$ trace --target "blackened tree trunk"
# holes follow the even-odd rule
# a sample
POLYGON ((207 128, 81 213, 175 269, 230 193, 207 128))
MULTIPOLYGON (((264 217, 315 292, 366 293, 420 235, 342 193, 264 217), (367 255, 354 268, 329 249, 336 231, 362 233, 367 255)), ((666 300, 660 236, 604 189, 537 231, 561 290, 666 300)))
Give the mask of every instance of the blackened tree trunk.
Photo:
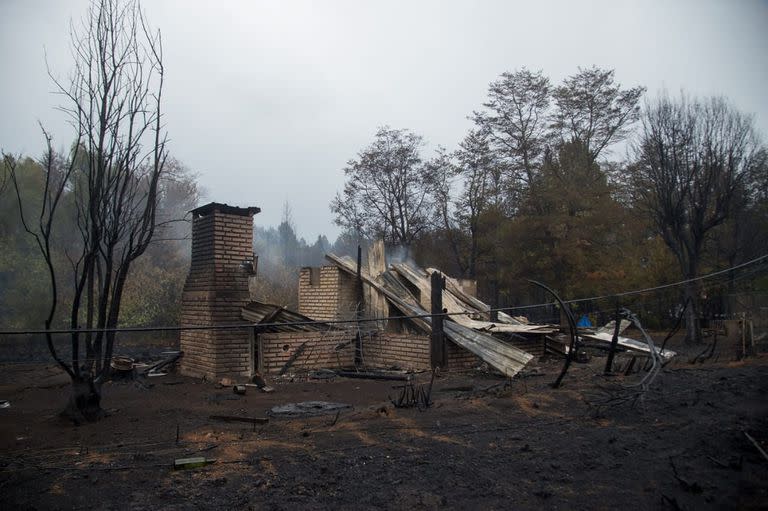
POLYGON ((61 413, 62 417, 68 419, 77 424, 97 421, 104 417, 105 413, 101 406, 101 385, 95 382, 91 375, 86 375, 85 378, 78 378, 72 381, 72 392, 65 408, 61 413))
POLYGON ((689 343, 698 343, 701 338, 701 323, 699 301, 699 287, 696 282, 690 282, 685 285, 684 298, 684 302, 687 301, 690 305, 686 308, 685 317, 685 321, 686 335, 685 340, 689 343))
POLYGON ((43 160, 44 186, 41 211, 35 216, 25 216, 24 201, 13 167, 11 173, 24 228, 34 237, 46 263, 50 280, 51 304, 45 326, 49 331, 59 305, 59 282, 75 282, 69 314, 70 321, 71 361, 60 357, 48 333, 48 347, 55 361, 72 379, 72 393, 63 414, 76 422, 99 420, 103 415, 101 404, 101 386, 109 376, 119 318, 121 301, 131 263, 144 253, 155 234, 157 209, 166 159, 166 136, 161 117, 161 106, 164 74, 160 33, 151 31, 136 0, 98 0, 93 2, 84 21, 82 33, 72 30, 72 52, 76 59, 70 81, 64 85, 51 76, 66 102, 60 109, 70 116, 70 124, 76 128, 75 142, 69 155, 63 158, 54 152, 51 137, 43 129, 48 149, 43 160), (79 243, 66 249, 66 264, 59 268, 56 263, 63 258, 54 252, 51 241, 57 217, 70 213, 77 217, 66 225, 78 225, 79 243))
POLYGON ((723 99, 692 100, 684 95, 677 101, 665 96, 647 105, 642 117, 643 127, 635 149, 636 163, 630 167, 632 188, 640 205, 645 208, 665 242, 679 262, 681 274, 688 282, 684 288, 685 298, 690 300, 686 315, 687 341, 700 342, 699 314, 701 307, 699 283, 690 280, 698 277, 705 247, 714 230, 733 215, 735 198, 740 190, 748 189, 756 174, 765 171, 765 149, 755 130, 752 118, 737 111, 723 99))

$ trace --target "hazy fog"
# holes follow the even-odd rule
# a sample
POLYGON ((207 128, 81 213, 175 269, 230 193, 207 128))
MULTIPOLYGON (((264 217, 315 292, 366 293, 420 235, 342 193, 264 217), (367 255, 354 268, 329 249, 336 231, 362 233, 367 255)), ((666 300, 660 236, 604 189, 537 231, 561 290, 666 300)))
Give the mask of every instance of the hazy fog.
MULTIPOLYGON (((682 88, 699 95, 724 94, 743 110, 757 114, 757 126, 768 133, 768 103, 765 92, 768 81, 768 1, 552 2, 399 2, 252 2, 168 1, 155 0, 143 2, 151 23, 163 31, 167 77, 165 112, 173 155, 198 172, 208 199, 242 206, 259 205, 263 212, 255 218, 260 225, 279 223, 283 201, 290 201, 299 234, 311 241, 321 232, 333 239, 337 233, 327 204, 343 183, 343 164, 372 139, 378 125, 412 129, 427 138, 430 152, 438 143, 452 149, 471 125, 465 117, 483 103, 487 84, 502 72, 523 66, 543 70, 555 82, 587 65, 615 68, 617 81, 626 86, 647 85, 651 96, 663 88, 675 93, 682 88)), ((88 1, 4 0, 0 4, 0 62, 4 74, 0 84, 0 147, 7 151, 38 155, 44 146, 37 123, 39 119, 55 133, 62 148, 72 141, 61 114, 52 108, 61 100, 49 93, 53 88, 46 74, 44 52, 55 75, 65 78, 69 69, 68 20, 82 18, 88 1)))

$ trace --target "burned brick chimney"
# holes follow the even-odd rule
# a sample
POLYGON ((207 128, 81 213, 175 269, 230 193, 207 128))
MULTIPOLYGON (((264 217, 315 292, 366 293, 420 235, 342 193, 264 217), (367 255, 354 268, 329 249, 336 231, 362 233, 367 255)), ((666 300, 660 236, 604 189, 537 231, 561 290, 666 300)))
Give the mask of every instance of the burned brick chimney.
MULTIPOLYGON (((181 326, 194 326, 223 325, 241 322, 241 309, 249 300, 248 280, 253 268, 253 215, 261 212, 259 207, 240 208, 218 203, 210 203, 192 211, 193 216, 191 265, 182 296, 181 326)), ((182 330, 180 337, 180 348, 184 353, 180 367, 182 374, 213 379, 223 376, 249 375, 249 340, 247 330, 228 330, 182 330)))

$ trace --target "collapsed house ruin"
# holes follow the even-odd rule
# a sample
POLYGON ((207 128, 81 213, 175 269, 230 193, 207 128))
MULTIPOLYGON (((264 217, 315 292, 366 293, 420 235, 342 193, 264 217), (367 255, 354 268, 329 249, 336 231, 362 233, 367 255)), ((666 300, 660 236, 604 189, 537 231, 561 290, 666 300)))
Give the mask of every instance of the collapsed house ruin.
MULTIPOLYGON (((536 356, 542 355, 559 326, 531 324, 523 317, 515 317, 499 312, 492 316, 490 307, 473 295, 474 283, 447 278, 436 269, 422 269, 409 262, 387 262, 382 241, 373 245, 365 261, 328 254, 329 265, 318 268, 302 268, 299 277, 299 311, 289 311, 285 307, 256 301, 249 294, 248 280, 254 275, 256 260, 253 253, 253 216, 261 210, 256 207, 240 208, 214 202, 193 210, 192 260, 182 297, 182 325, 193 329, 182 329, 179 346, 184 353, 180 367, 182 374, 213 379, 224 377, 239 378, 325 368, 371 367, 422 370, 438 367, 448 370, 470 368, 484 364, 511 378, 536 356)), ((643 344, 622 337, 622 348, 643 350, 643 344)), ((592 340, 604 342, 605 332, 597 332, 592 340)))
MULTIPOLYGON (((213 379, 221 377, 250 377, 257 373, 276 374, 299 368, 349 367, 361 362, 370 367, 396 367, 415 370, 430 368, 433 364, 435 345, 430 336, 430 319, 426 318, 383 320, 392 316, 426 315, 420 302, 422 281, 402 280, 386 264, 382 246, 368 258, 365 271, 358 272, 348 260, 328 255, 333 264, 319 268, 303 268, 300 274, 298 314, 279 306, 252 301, 247 286, 255 263, 252 251, 252 217, 260 211, 257 207, 241 208, 211 202, 192 211, 193 221, 192 259, 182 298, 182 325, 194 328, 182 330, 180 347, 184 354, 180 367, 182 374, 213 379), (208 329, 203 327, 242 324, 244 320, 252 324, 252 328, 208 329), (336 320, 377 318, 381 321, 341 323, 336 320)), ((505 345, 490 335, 447 320, 441 364, 446 369, 474 367, 487 358, 502 372, 514 374, 533 356, 518 348, 505 345)), ((519 325, 524 330, 536 330, 532 327, 519 325)), ((446 296, 454 296, 447 289, 446 296)))

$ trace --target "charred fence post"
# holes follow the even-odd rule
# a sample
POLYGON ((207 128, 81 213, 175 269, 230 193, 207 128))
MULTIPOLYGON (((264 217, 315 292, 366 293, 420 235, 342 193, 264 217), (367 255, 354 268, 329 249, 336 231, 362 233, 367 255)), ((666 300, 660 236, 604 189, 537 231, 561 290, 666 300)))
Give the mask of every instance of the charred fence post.
POLYGON ((489 318, 491 322, 498 322, 499 292, 499 286, 497 278, 495 275, 491 282, 492 292, 492 303, 490 309, 490 316, 489 318))
POLYGON ((619 302, 617 298, 615 306, 615 324, 614 331, 605 367, 604 374, 607 375, 611 373, 612 371, 614 355, 618 344, 618 339, 620 328, 621 319, 619 302))
POLYGON ((431 356, 431 364, 433 369, 439 367, 444 367, 446 362, 446 353, 443 326, 444 319, 443 315, 442 296, 442 291, 445 286, 445 278, 440 272, 433 272, 431 276, 431 319, 432 323, 431 342, 430 350, 431 356))
POLYGON ((357 368, 363 365, 363 357, 362 338, 360 330, 360 320, 363 319, 364 309, 364 297, 362 275, 362 247, 358 244, 357 257, 356 286, 357 301, 356 318, 358 320, 355 341, 355 348, 354 363, 357 368))

